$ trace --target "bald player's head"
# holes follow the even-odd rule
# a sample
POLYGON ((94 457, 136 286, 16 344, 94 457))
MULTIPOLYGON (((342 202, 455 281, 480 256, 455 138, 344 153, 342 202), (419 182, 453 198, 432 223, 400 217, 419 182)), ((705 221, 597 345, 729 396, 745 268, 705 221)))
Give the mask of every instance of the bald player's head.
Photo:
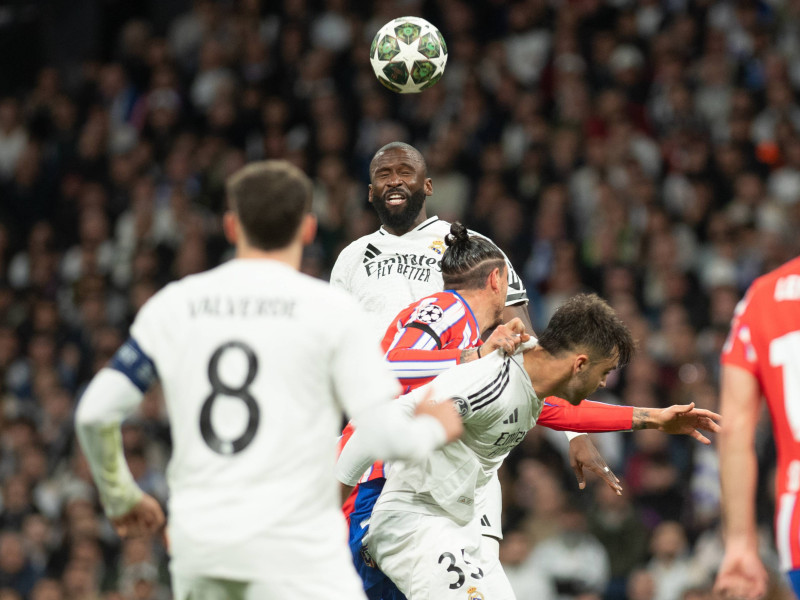
POLYGON ((411 145, 404 142, 397 141, 386 144, 376 152, 371 161, 369 166, 370 178, 372 179, 376 167, 376 163, 383 155, 389 151, 396 150, 402 151, 410 158, 418 162, 421 169, 421 173, 422 177, 427 177, 427 164, 423 156, 420 151, 411 145))

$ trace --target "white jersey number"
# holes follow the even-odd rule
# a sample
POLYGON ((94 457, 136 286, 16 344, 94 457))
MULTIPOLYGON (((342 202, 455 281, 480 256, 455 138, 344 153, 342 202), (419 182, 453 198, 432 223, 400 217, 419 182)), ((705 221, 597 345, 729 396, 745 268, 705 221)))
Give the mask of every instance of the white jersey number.
POLYGON ((773 340, 770 344, 770 365, 774 367, 782 366, 783 382, 784 404, 788 422, 791 428, 795 440, 800 442, 800 331, 795 331, 773 340))
POLYGON ((258 361, 254 351, 246 344, 237 341, 233 341, 221 345, 213 354, 209 362, 208 375, 212 388, 212 392, 205 401, 202 407, 200 415, 200 427, 202 436, 207 445, 214 451, 220 454, 229 455, 240 452, 248 446, 254 439, 260 420, 260 409, 254 397, 250 394, 249 387, 255 378, 258 370, 258 361), (248 413, 248 420, 244 433, 233 441, 222 440, 214 430, 211 421, 211 415, 214 402, 219 395, 224 395, 240 399, 245 403, 248 413), (223 354, 227 351, 235 348, 241 350, 247 358, 248 367, 244 382, 237 388, 231 387, 222 381, 219 374, 219 362, 223 354))

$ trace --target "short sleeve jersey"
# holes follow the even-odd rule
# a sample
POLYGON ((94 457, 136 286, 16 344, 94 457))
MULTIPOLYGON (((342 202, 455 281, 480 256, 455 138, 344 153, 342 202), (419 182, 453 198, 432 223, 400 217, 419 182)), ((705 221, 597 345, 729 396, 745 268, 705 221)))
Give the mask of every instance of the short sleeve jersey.
POLYGON ((796 500, 792 500, 792 509, 781 506, 782 498, 796 498, 800 485, 800 258, 795 258, 777 269, 757 279, 737 307, 730 332, 721 356, 721 364, 737 366, 750 372, 755 376, 767 401, 772 420, 778 460, 777 483, 777 498, 779 505, 776 520, 778 527, 778 546, 785 566, 791 549, 793 567, 800 566, 800 539, 795 539, 800 519, 800 509, 796 500), (789 522, 795 521, 793 540, 781 544, 781 520, 789 531, 789 522))
MULTIPOLYGON (((304 553, 311 557, 344 550, 345 526, 337 501, 338 490, 333 473, 337 439, 344 412, 355 415, 378 402, 388 402, 400 390, 364 322, 363 312, 350 296, 276 261, 238 259, 169 285, 144 304, 131 329, 130 349, 117 354, 152 365, 162 384, 173 437, 173 453, 166 471, 170 488, 169 523, 173 571, 187 575, 201 574, 240 580, 261 579, 265 569, 296 569, 286 557, 304 553)), ((145 368, 133 365, 116 365, 136 383, 143 384, 145 368)))
MULTIPOLYGON (((423 297, 443 290, 444 286, 441 271, 441 258, 446 248, 444 240, 450 229, 450 223, 432 216, 410 232, 400 236, 392 235, 382 228, 350 244, 342 251, 333 268, 330 281, 333 286, 343 289, 355 296, 363 308, 373 316, 372 327, 379 340, 387 325, 404 307, 423 297)), ((527 294, 521 280, 508 261, 508 283, 507 306, 527 302, 527 294)), ((481 235, 470 230, 470 235, 481 235)))

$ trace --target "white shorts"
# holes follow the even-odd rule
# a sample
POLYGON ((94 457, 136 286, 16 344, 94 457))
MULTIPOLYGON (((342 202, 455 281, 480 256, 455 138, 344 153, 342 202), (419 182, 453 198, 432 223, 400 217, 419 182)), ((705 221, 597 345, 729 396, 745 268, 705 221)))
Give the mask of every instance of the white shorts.
POLYGON ((502 503, 502 491, 500 482, 496 472, 492 478, 481 492, 477 500, 475 508, 476 514, 480 516, 481 532, 482 535, 496 538, 499 540, 503 538, 501 525, 502 503))
POLYGON ((346 572, 332 573, 324 577, 315 572, 312 567, 307 570, 290 574, 284 574, 269 581, 261 581, 243 582, 211 577, 191 577, 172 574, 173 600, 317 600, 321 598, 341 600, 366 600, 361 583, 355 572, 346 572))
POLYGON ((514 600, 515 597, 499 561, 491 552, 482 552, 480 526, 477 519, 467 526, 460 526, 447 517, 395 511, 374 511, 370 521, 370 530, 366 539, 367 548, 378 566, 395 584, 409 600, 514 600))

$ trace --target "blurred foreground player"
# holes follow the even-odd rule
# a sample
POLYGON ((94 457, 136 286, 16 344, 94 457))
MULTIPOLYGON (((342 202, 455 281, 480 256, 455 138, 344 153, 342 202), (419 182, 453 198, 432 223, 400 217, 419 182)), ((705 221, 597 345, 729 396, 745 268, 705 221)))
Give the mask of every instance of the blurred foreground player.
POLYGON ((775 537, 782 570, 786 571, 796 595, 800 597, 800 465, 800 257, 755 280, 737 308, 730 333, 721 357, 721 412, 723 419, 719 450, 724 525, 725 553, 714 589, 725 597, 753 600, 766 595, 768 575, 758 555, 758 540, 755 511, 755 498, 757 478, 757 458, 754 446, 762 395, 767 399, 777 451, 775 537))
POLYGON ((225 233, 236 246, 236 258, 222 266, 168 285, 143 306, 131 328, 130 338, 92 381, 80 403, 76 417, 77 430, 105 510, 121 536, 157 531, 165 519, 159 504, 136 486, 123 455, 119 423, 137 407, 145 390, 158 378, 163 386, 175 447, 168 467, 171 569, 175 599, 243 600, 341 598, 364 598, 347 550, 345 524, 338 506, 334 474, 335 442, 344 409, 368 435, 372 450, 387 457, 419 458, 460 434, 461 423, 451 404, 442 410, 427 404, 414 420, 403 415, 391 400, 399 388, 382 359, 361 311, 349 296, 298 272, 303 247, 313 239, 317 223, 309 212, 312 184, 302 172, 282 160, 248 165, 230 178, 227 189, 232 210, 224 216, 225 233))

